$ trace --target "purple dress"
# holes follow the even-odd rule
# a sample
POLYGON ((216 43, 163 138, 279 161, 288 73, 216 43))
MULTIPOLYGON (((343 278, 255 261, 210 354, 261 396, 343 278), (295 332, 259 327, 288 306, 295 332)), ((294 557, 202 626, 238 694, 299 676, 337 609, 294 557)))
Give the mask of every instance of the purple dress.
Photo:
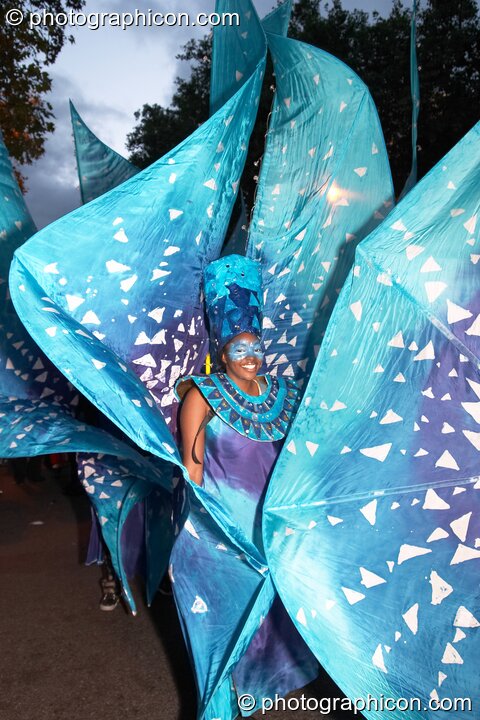
POLYGON ((318 664, 297 632, 274 590, 264 556, 261 532, 263 501, 272 470, 281 448, 290 417, 283 410, 294 411, 296 393, 289 384, 269 379, 266 392, 257 399, 244 395, 223 376, 209 376, 214 385, 195 382, 215 413, 205 429, 203 488, 191 496, 190 512, 173 548, 171 568, 175 598, 195 670, 199 695, 199 718, 229 720, 240 714, 249 715, 261 706, 262 698, 285 694, 310 682, 317 674, 318 664), (256 700, 250 707, 239 707, 238 698, 247 693, 256 700), (258 439, 264 431, 279 439, 258 439), (284 427, 276 421, 283 411, 284 427), (250 417, 251 425, 244 421, 250 417))

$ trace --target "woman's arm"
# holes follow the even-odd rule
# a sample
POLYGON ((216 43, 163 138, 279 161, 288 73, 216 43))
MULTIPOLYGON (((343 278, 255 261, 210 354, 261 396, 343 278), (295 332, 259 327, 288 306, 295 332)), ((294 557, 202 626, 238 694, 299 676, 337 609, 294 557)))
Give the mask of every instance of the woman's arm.
POLYGON ((204 428, 196 437, 199 428, 208 412, 209 406, 197 388, 193 387, 186 395, 181 408, 180 417, 180 427, 182 439, 182 460, 189 474, 190 479, 198 485, 202 485, 204 452, 205 440, 205 432, 204 428), (198 462, 195 462, 193 452, 195 449, 195 456, 198 462))

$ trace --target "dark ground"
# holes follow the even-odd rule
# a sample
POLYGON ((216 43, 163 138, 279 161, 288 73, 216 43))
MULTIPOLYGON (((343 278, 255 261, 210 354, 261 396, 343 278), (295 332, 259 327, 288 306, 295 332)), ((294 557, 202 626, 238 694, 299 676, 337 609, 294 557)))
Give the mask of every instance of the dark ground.
MULTIPOLYGON (((68 496, 62 493, 66 480, 48 475, 45 481, 16 485, 5 464, 0 466, 0 720, 195 720, 195 688, 172 598, 158 595, 150 610, 143 604, 141 584, 135 586, 139 614, 134 618, 119 606, 112 612, 100 612, 100 568, 83 566, 90 527, 90 511, 87 496, 68 496)), ((332 720, 350 720, 354 713, 340 712, 328 716, 317 711, 277 711, 253 716, 273 720, 309 720, 328 717, 332 720)), ((305 695, 321 698, 338 696, 339 692, 326 675, 304 690, 305 695)), ((302 690, 293 695, 300 697, 302 690)))

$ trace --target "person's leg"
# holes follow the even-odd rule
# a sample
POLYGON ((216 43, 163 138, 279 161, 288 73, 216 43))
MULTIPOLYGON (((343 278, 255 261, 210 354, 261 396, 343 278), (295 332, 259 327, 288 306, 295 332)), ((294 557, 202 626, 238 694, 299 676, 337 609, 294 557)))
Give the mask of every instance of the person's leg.
POLYGON ((104 554, 104 561, 102 565, 102 574, 101 585, 103 594, 100 603, 100 609, 104 611, 110 611, 115 609, 119 603, 120 599, 120 590, 118 581, 115 575, 111 561, 110 553, 105 547, 104 554))

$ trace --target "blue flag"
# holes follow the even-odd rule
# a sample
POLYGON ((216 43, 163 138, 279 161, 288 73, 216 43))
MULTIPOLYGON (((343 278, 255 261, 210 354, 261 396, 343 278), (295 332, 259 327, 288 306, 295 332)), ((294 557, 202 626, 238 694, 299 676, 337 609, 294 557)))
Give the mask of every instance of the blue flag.
POLYGON ((80 189, 83 204, 87 203, 122 183, 139 172, 138 168, 102 142, 95 135, 87 126, 70 100, 70 108, 80 189))

